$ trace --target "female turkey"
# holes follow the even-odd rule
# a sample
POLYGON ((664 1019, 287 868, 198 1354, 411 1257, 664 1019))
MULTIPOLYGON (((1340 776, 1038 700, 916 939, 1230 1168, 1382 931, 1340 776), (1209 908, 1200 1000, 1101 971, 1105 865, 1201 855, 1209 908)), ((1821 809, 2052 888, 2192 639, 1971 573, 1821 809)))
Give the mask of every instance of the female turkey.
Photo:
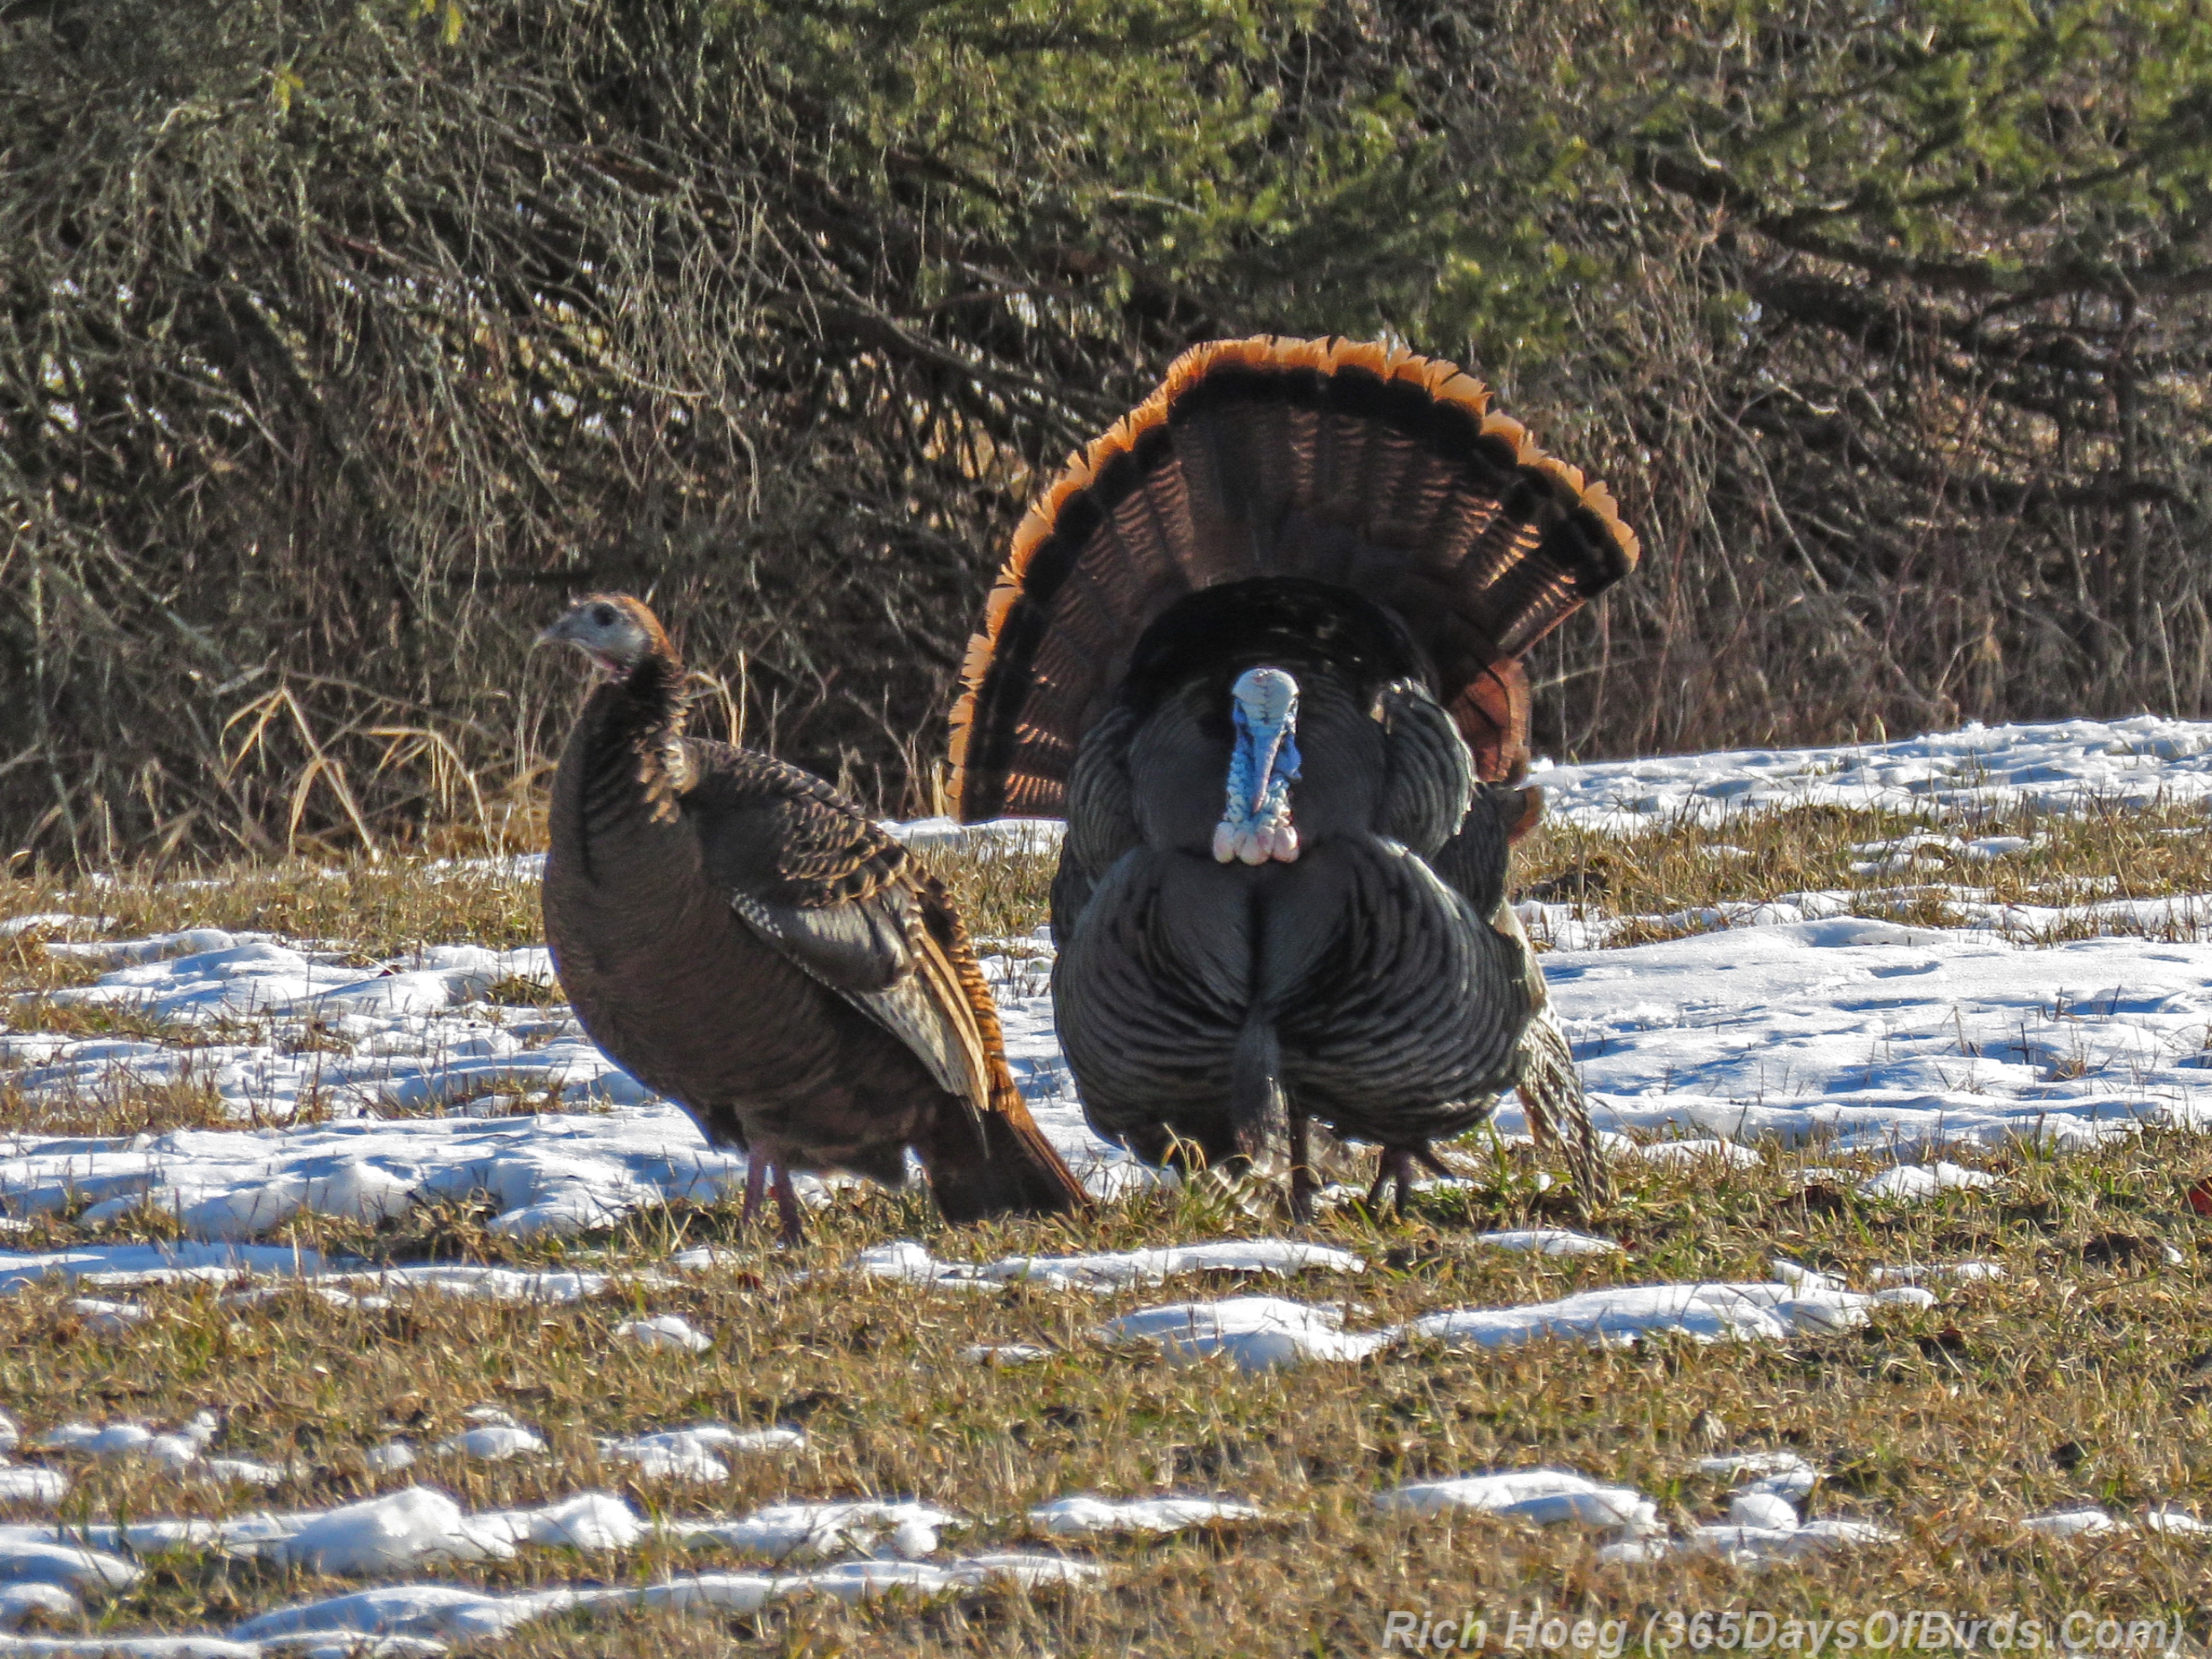
POLYGON ((762 754, 684 735, 683 668, 659 622, 635 598, 601 593, 580 601, 540 637, 581 648, 604 677, 586 704, 556 774, 542 900, 547 939, 564 992, 592 1039, 623 1069, 684 1108, 710 1139, 748 1151, 745 1219, 757 1215, 770 1175, 787 1241, 802 1231, 791 1170, 850 1170, 899 1186, 908 1146, 918 1152, 941 1212, 956 1222, 1004 1212, 1070 1211, 1088 1200, 1030 1115, 1006 1066, 996 1014, 961 923, 945 892, 858 807, 817 778, 762 754))
POLYGON ((1543 978, 1505 897, 1508 842, 1535 822, 1540 796, 1505 787, 1525 771, 1528 690, 1518 658, 1539 636, 1632 568, 1638 547, 1604 489, 1541 453, 1455 368, 1377 345, 1265 338, 1198 347, 1175 363, 1160 390, 1071 464, 1026 517, 970 653, 953 742, 958 811, 969 821, 1009 813, 1066 817, 1069 827, 1052 894, 1055 1008, 1066 1056, 1093 1127, 1157 1162, 1182 1149, 1215 1164, 1250 1160, 1287 1133, 1294 1209, 1309 1210, 1308 1120, 1383 1149, 1374 1201, 1394 1180, 1401 1200, 1432 1141, 1464 1132, 1516 1083, 1534 1127, 1563 1139, 1586 1193, 1604 1177, 1565 1039, 1546 1012, 1543 978))

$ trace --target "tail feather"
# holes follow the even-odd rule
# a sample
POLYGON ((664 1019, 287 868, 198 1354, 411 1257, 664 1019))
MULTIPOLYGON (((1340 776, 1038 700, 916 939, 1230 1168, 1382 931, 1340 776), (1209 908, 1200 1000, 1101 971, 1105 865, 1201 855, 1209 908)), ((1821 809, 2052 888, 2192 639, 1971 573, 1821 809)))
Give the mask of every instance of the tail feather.
POLYGON ((1547 1009, 1540 1009, 1531 1021, 1522 1040, 1522 1069, 1517 1089, 1533 1135, 1558 1149, 1565 1158, 1580 1203, 1586 1213, 1609 1202, 1613 1195, 1611 1179, 1598 1144, 1585 1093, 1566 1036, 1547 1009))
POLYGON ((1281 1079, 1280 1043, 1272 1020, 1255 1006, 1242 1028, 1232 1057, 1228 1113, 1237 1152, 1248 1158, 1260 1159, 1289 1131, 1289 1115, 1281 1079))
POLYGON ((969 654, 953 726, 954 791, 962 817, 1059 814, 1077 744, 1104 712, 1144 628, 1188 593, 1259 575, 1295 576, 1347 586, 1398 613, 1435 664, 1437 695, 1454 712, 1486 777, 1504 777, 1525 750, 1528 694, 1515 658, 1570 612, 1632 568, 1638 546, 1605 489, 1539 451, 1518 422, 1489 412, 1487 391, 1449 364, 1377 344, 1264 338, 1201 345, 1177 360, 1154 395, 1080 454, 1028 512, 969 654))
POLYGON ((916 1146, 940 1212, 952 1223, 965 1224, 996 1215, 1066 1213, 1088 1209, 1091 1200, 1015 1093, 1012 1098, 975 1119, 956 1113, 941 1113, 928 1138, 916 1146))
POLYGON ((1517 659, 1509 659, 1495 663, 1473 679, 1446 705, 1472 752, 1477 777, 1487 781, 1517 782, 1529 762, 1526 747, 1532 701, 1525 669, 1517 659))
POLYGON ((971 1082, 964 1111, 940 1111, 916 1147, 939 1209, 949 1220, 961 1224, 1001 1213, 1060 1213, 1089 1207, 1089 1196, 1034 1121, 1005 1060, 1002 1030, 994 1001, 959 915, 935 877, 921 878, 926 940, 922 969, 947 981, 939 994, 944 1003, 957 1010, 970 1039, 965 1046, 971 1082))

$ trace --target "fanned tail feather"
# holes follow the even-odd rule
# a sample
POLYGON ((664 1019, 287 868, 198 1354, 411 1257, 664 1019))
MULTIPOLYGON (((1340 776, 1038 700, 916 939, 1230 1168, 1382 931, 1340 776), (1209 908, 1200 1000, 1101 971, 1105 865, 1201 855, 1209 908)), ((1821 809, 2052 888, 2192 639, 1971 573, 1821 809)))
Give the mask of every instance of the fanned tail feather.
POLYGON ((1434 663, 1437 694, 1455 715, 1486 778, 1506 778, 1525 757, 1529 691, 1517 657, 1546 632, 1634 566, 1638 547, 1605 489, 1538 449, 1520 423, 1490 411, 1488 391, 1450 364, 1377 343, 1264 337, 1201 345, 1179 357, 1152 396, 1077 456, 1026 514, 965 662, 963 694, 953 716, 954 796, 966 821, 1007 813, 1058 816, 1077 744, 1109 706, 1139 635, 1164 610, 1199 589, 1257 576, 1295 576, 1346 586, 1396 612, 1434 663))

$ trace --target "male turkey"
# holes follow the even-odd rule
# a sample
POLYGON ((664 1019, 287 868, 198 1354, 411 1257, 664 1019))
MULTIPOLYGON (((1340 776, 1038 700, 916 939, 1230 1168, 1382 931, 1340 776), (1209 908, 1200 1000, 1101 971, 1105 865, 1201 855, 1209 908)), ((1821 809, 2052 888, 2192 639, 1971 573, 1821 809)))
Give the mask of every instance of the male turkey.
POLYGON ((1534 823, 1540 797, 1505 787, 1526 770, 1528 689, 1518 657, 1552 626, 1632 569, 1638 548, 1603 488, 1543 453, 1456 368, 1376 344, 1263 338, 1200 346, 1179 358, 1156 393, 1079 457, 1029 512, 970 650, 952 744, 960 816, 1065 816, 1069 826, 1052 893, 1054 1005, 1065 1051, 1092 1127, 1154 1162, 1194 1151, 1212 1164, 1251 1160, 1287 1132, 1294 1210, 1310 1211, 1309 1119, 1383 1149, 1373 1203, 1394 1180, 1401 1203, 1432 1141, 1463 1133, 1517 1083, 1534 1127, 1563 1141, 1587 1194, 1605 1177, 1566 1041, 1545 1009, 1544 980, 1505 897, 1508 842, 1534 823))
POLYGON ((562 987, 586 1032, 616 1063, 687 1110, 710 1139, 748 1151, 745 1219, 757 1215, 770 1174, 787 1242, 802 1231, 790 1170, 850 1170, 896 1187, 905 1180, 905 1149, 917 1151, 940 1209, 951 1220, 1079 1208, 1086 1196, 1029 1115, 1006 1065, 995 1011, 959 919, 945 891, 858 807, 816 777, 760 753, 684 735, 683 669, 659 621, 634 597, 602 593, 581 599, 540 637, 579 647, 602 673, 570 738, 555 780, 542 901, 547 939, 562 987))

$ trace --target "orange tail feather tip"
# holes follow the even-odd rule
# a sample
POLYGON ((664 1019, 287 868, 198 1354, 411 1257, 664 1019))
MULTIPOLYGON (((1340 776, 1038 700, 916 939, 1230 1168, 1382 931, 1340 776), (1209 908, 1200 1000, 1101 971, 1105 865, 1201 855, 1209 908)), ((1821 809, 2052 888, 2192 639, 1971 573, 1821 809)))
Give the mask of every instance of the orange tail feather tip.
MULTIPOLYGON (((1454 364, 1381 342, 1259 337, 1200 344, 1176 358, 1151 395, 1069 460, 1025 513, 963 660, 962 695, 953 715, 952 791, 957 813, 967 822, 1010 811, 1052 815, 1058 812, 1066 763, 1083 732, 1046 726, 1080 726, 1100 714, 1116 648, 1125 649, 1152 615, 1121 617, 1127 638, 1104 643, 1088 636, 1059 648, 1054 661, 1080 661, 1088 680, 1054 691, 1055 715, 1040 715, 1030 706, 1040 655, 1057 624, 1053 596, 1062 584, 1083 576, 1094 547, 1115 558, 1116 538, 1127 533, 1170 538, 1166 515, 1106 537, 1093 530, 1078 548, 1060 544, 1042 579, 1037 563, 1073 501, 1095 488, 1117 457, 1134 453, 1194 388, 1224 370, 1253 370, 1291 389, 1268 395, 1309 399, 1298 407, 1326 407, 1340 374, 1419 389, 1429 408, 1457 411, 1458 425, 1352 398, 1352 418, 1389 429, 1407 442, 1456 443, 1470 478, 1497 474, 1502 455, 1532 484, 1540 502, 1527 522, 1525 550, 1498 568, 1493 581, 1537 555, 1551 529, 1576 520, 1581 528, 1563 534, 1557 554, 1509 589, 1522 609, 1498 618, 1493 649, 1473 672, 1519 652, 1588 599, 1634 567, 1640 551, 1637 537, 1620 520, 1612 493, 1577 469, 1540 451, 1520 421, 1492 411, 1489 389, 1454 364)), ((1111 514, 1127 491, 1148 489, 1150 471, 1182 465, 1170 444, 1148 447, 1139 473, 1121 468, 1100 514, 1111 514)), ((1223 579, 1220 552, 1167 543, 1165 550, 1194 588, 1223 579)), ((1525 704, 1497 744, 1502 754, 1525 742, 1525 704)), ((1146 602, 1162 610, 1179 595, 1153 591, 1146 602)), ((1449 702, 1462 690, 1456 681, 1437 688, 1449 702)), ((1504 497, 1490 498, 1491 513, 1506 511, 1504 497)))
POLYGON ((966 1222, 1000 1213, 1060 1213, 1090 1206, 1089 1195, 1035 1122, 1005 1060, 1003 1032, 994 1000, 961 917, 938 878, 926 875, 921 881, 925 923, 955 983, 946 994, 956 994, 970 1020, 981 1064, 983 1099, 964 1112, 942 1111, 917 1149, 940 1209, 951 1221, 966 1222))

